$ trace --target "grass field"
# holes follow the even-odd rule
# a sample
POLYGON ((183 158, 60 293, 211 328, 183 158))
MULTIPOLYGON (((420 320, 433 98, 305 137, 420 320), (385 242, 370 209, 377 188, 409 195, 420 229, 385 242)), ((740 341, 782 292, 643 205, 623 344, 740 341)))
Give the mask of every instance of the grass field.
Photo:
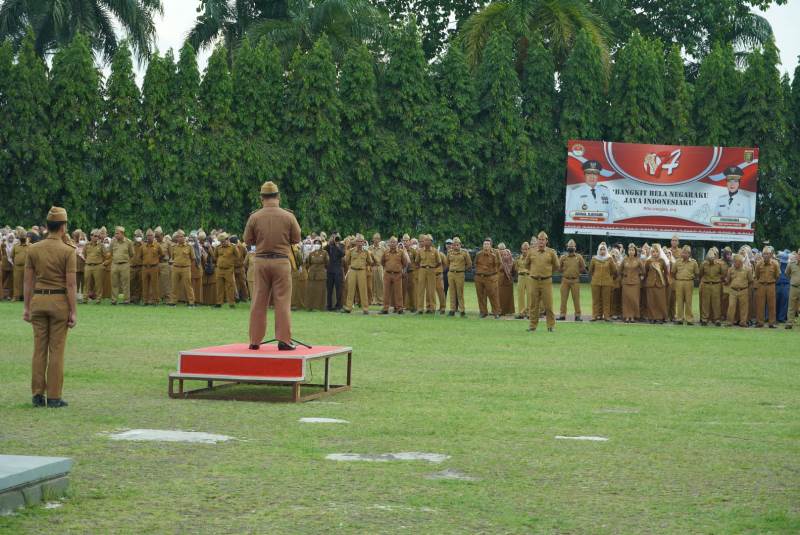
POLYGON ((172 400, 166 397, 167 378, 181 349, 246 340, 248 310, 80 306, 78 327, 70 333, 66 361, 65 398, 72 404, 64 410, 32 409, 29 400, 31 328, 21 320, 21 304, 0 303, 3 343, 0 347, 0 453, 68 456, 75 459, 69 495, 60 509, 31 508, 0 520, 1 533, 681 533, 799 533, 800 522, 800 333, 796 331, 609 324, 559 324, 555 333, 527 333, 525 321, 478 320, 473 301, 469 318, 349 315, 299 312, 293 316, 295 336, 311 342, 354 346, 354 391, 329 398, 338 404, 312 402, 300 405, 206 400, 172 400), (195 430, 230 435, 239 439, 216 445, 109 441, 107 432, 134 428, 195 430), (378 463, 328 461, 328 453, 384 453, 406 451, 442 453, 452 457, 439 465, 417 461, 378 463), (424 476, 445 469, 459 470, 476 481, 429 480, 424 476), (299 417, 342 417, 349 425, 300 424, 299 417), (608 442, 556 441, 555 435, 600 435, 608 442))

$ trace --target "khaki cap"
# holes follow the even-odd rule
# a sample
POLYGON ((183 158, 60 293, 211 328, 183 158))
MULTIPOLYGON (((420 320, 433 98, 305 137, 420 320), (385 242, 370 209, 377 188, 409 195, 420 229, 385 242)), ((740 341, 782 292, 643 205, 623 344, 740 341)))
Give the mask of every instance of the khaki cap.
POLYGON ((219 241, 223 241, 229 238, 229 235, 225 232, 221 232, 217 237, 217 238, 219 241))
POLYGON ((271 181, 266 181, 268 182, 263 183, 260 189, 260 195, 267 195, 279 193, 279 188, 275 183, 271 181))
POLYGON ((151 236, 155 234, 154 230, 148 228, 146 231, 146 235, 149 236, 151 236))
POLYGON ((743 255, 739 254, 737 254, 733 256, 735 261, 737 260, 741 262, 745 261, 743 255))
POLYGON ((691 253, 691 247, 688 245, 684 245, 682 249, 682 251, 686 252, 691 253))
POLYGON ((570 239, 567 243, 567 247, 576 247, 576 244, 574 240, 572 239, 570 239))
POLYGON ((125 232, 125 228, 121 226, 116 226, 115 228, 115 232, 120 232, 124 233, 125 232))
POLYGON ((203 240, 207 239, 207 235, 204 230, 200 230, 197 235, 198 239, 203 240))
POLYGON ((453 240, 453 244, 458 244, 460 245, 462 243, 459 237, 454 237, 453 240))
POLYGON ((635 244, 635 243, 632 242, 628 244, 628 249, 632 249, 631 248, 635 249, 637 248, 635 244))
POLYGON ((138 237, 143 236, 143 231, 140 229, 136 229, 134 232, 134 236, 138 237))
POLYGON ((381 237, 380 233, 377 232, 373 234, 372 238, 375 239, 375 238, 380 239, 381 237))
POLYGON ((52 206, 49 211, 47 215, 47 222, 68 222, 67 214, 66 210, 62 207, 52 206))
POLYGON ((537 236, 538 237, 536 238, 548 240, 548 235, 543 231, 540 231, 537 236))
POLYGON ((402 240, 407 241, 405 240, 410 240, 410 235, 408 233, 404 233, 402 237, 402 240))
POLYGON ((163 230, 161 226, 157 226, 154 230, 154 233, 157 234, 163 234, 163 230))
POLYGON ((185 237, 185 232, 181 229, 179 229, 175 232, 175 236, 178 237, 185 237))

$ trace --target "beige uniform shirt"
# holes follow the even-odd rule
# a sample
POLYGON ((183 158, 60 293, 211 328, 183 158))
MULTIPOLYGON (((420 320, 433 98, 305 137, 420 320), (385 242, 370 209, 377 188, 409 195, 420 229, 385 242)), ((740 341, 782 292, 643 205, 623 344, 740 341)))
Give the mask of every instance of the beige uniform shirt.
POLYGON ((683 281, 692 281, 699 275, 699 267, 696 261, 692 258, 685 260, 682 258, 678 258, 671 263, 671 273, 676 280, 683 281))
POLYGON ((449 265, 449 271, 455 273, 463 273, 472 267, 472 261, 470 255, 466 250, 461 249, 458 251, 450 251, 447 256, 447 260, 449 265))
POLYGON ((560 266, 558 257, 556 253, 553 249, 546 247, 541 251, 536 247, 532 247, 528 252, 526 259, 526 267, 528 268, 530 276, 534 278, 544 278, 551 277, 556 272, 560 271, 560 266))
POLYGON ((56 236, 48 237, 30 246, 25 265, 25 269, 33 269, 35 280, 34 289, 66 289, 66 274, 76 272, 77 257, 74 246, 68 245, 56 236))
POLYGON ((121 263, 126 263, 130 262, 134 255, 133 242, 125 238, 118 240, 116 238, 111 241, 111 250, 112 262, 116 264, 121 263))
POLYGON ((567 254, 562 255, 559 261, 562 278, 567 279, 576 279, 580 277, 580 274, 586 270, 586 265, 583 256, 576 253, 571 255, 567 254))
POLYGON ((301 229, 293 213, 279 207, 278 199, 272 199, 261 209, 251 214, 246 224, 243 239, 248 246, 256 245, 256 254, 260 255, 269 253, 286 255, 287 259, 292 253, 291 245, 301 242, 301 229))

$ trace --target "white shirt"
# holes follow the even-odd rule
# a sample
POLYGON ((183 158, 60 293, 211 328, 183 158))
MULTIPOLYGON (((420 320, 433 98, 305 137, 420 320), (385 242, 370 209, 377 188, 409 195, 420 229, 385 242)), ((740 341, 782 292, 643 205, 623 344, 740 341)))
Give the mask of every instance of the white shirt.
POLYGON ((751 219, 750 201, 740 190, 732 196, 727 193, 719 197, 714 205, 714 215, 720 217, 733 217, 751 219))
POLYGON ((608 187, 602 184, 597 184, 594 189, 594 196, 589 185, 584 183, 573 188, 569 195, 569 203, 567 207, 567 220, 572 219, 571 212, 578 211, 597 211, 607 213, 605 223, 613 223, 612 202, 611 193, 608 187))

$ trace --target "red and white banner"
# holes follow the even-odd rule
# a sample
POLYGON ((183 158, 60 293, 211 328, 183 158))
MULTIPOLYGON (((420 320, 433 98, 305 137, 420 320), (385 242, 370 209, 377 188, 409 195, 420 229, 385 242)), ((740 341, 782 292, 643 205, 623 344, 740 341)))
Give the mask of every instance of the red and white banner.
POLYGON ((569 140, 567 156, 565 233, 640 237, 645 238, 669 238, 676 234, 684 240, 752 241, 757 191, 758 148, 710 147, 636 144, 599 141, 569 140), (739 182, 726 180, 724 169, 739 166, 743 175, 739 182), (592 160, 599 162, 602 167, 599 176, 584 173, 584 163, 592 160))

